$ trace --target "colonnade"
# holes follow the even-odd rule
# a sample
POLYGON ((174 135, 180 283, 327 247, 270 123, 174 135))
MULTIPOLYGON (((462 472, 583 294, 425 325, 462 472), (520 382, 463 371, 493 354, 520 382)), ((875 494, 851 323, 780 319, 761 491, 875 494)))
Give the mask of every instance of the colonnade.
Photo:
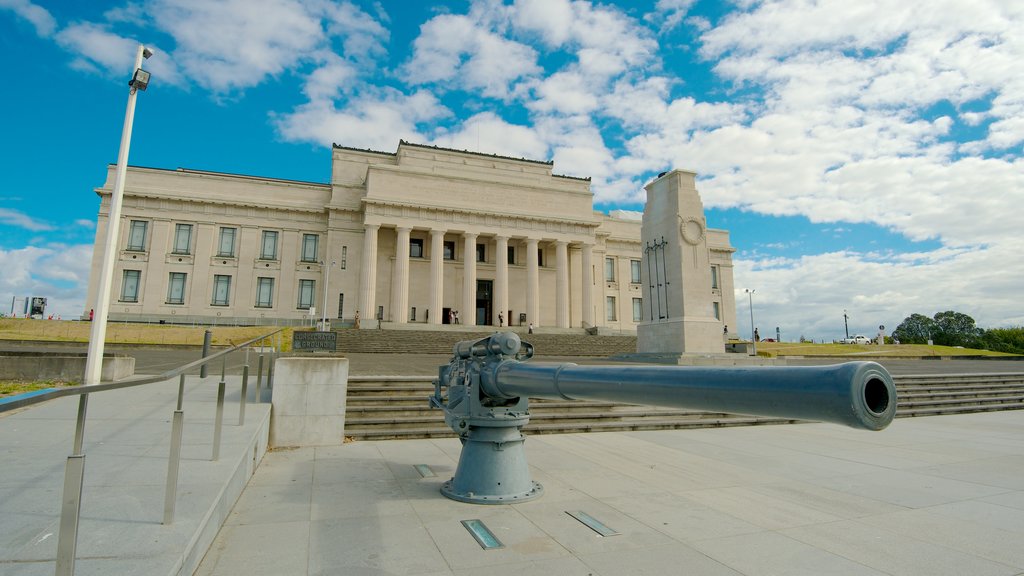
MULTIPOLYGON (((395 226, 396 239, 395 260, 392 272, 391 321, 395 323, 408 323, 409 295, 410 227, 395 226)), ((376 316, 378 305, 376 301, 378 244, 381 224, 365 224, 360 283, 360 308, 367 320, 376 316)), ((478 265, 476 246, 479 234, 470 232, 460 232, 463 240, 462 258, 463 270, 463 282, 460 323, 471 326, 476 325, 478 265)), ((444 236, 448 231, 441 229, 431 229, 429 246, 429 324, 443 324, 442 314, 444 297, 444 236)), ((555 271, 556 277, 554 326, 562 328, 570 328, 570 312, 569 241, 555 240, 555 271)), ((494 258, 495 272, 492 299, 492 326, 498 326, 498 314, 506 315, 509 309, 509 268, 507 256, 510 236, 495 234, 496 253, 494 258)), ((528 237, 522 240, 526 247, 526 322, 541 326, 540 304, 542 296, 539 291, 540 269, 538 255, 541 239, 528 237)), ((581 243, 581 320, 584 326, 593 326, 593 244, 581 243)), ((504 325, 509 325, 513 319, 504 317, 504 325)))

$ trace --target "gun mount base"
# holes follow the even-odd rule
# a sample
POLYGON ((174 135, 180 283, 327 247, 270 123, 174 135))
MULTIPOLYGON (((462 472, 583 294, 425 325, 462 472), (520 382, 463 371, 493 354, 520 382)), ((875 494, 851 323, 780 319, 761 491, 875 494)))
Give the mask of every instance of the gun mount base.
POLYGON ((525 438, 517 426, 491 427, 480 427, 472 426, 463 438, 464 443, 455 476, 442 485, 441 491, 444 496, 457 501, 476 504, 509 504, 533 500, 543 495, 543 487, 531 479, 524 449, 525 438))

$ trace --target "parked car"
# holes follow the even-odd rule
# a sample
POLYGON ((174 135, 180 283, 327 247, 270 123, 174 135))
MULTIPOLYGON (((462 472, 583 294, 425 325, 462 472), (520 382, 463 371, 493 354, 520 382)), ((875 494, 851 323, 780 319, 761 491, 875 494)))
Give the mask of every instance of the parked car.
POLYGON ((840 343, 849 344, 867 344, 872 343, 870 339, 863 335, 856 335, 851 337, 843 339, 840 343))

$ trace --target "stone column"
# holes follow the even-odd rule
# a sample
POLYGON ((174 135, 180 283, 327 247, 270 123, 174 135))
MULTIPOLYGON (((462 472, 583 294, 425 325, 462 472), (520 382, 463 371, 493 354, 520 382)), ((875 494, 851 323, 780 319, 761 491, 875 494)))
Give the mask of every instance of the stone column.
POLYGON ((536 327, 540 326, 539 317, 539 299, 538 295, 539 287, 539 278, 538 255, 539 240, 531 238, 526 239, 527 263, 527 285, 526 304, 527 322, 532 324, 536 327))
POLYGON ((432 229, 430 233, 431 239, 431 261, 429 323, 435 325, 443 324, 443 264, 444 260, 443 247, 444 230, 432 229))
POLYGON ((495 284, 493 292, 494 302, 494 309, 492 323, 494 326, 498 326, 498 314, 500 313, 504 319, 504 327, 510 326, 511 318, 504 317, 508 312, 508 237, 502 236, 497 236, 496 241, 495 284))
POLYGON ((390 314, 392 322, 402 324, 407 323, 409 314, 408 305, 409 263, 410 227, 398 227, 396 231, 395 264, 392 283, 392 309, 390 314))
POLYGON ((556 325, 560 328, 569 328, 569 288, 568 243, 560 239, 556 244, 556 325))
POLYGON ((464 272, 463 305, 459 312, 459 320, 462 325, 475 326, 476 316, 476 284, 477 280, 476 267, 476 247, 477 233, 464 233, 464 272))
MULTIPOLYGON (((376 293, 377 251, 378 233, 380 226, 375 224, 365 224, 364 229, 363 250, 361 266, 361 277, 359 307, 361 322, 361 327, 369 327, 376 313, 375 291, 376 293)), ((377 323, 373 322, 374 328, 377 323)))
POLYGON ((582 321, 583 327, 591 327, 595 325, 593 314, 593 266, 592 268, 593 245, 589 244, 584 244, 582 248, 582 257, 581 261, 582 269, 582 321))

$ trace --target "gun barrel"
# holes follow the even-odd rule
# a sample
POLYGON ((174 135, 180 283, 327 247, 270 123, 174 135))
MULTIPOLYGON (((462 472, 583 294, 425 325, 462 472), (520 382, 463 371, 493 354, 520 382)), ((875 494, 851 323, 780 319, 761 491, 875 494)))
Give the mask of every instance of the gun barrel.
POLYGON ((797 367, 583 366, 572 364, 505 361, 495 368, 492 378, 483 378, 482 389, 485 394, 494 398, 528 397, 533 398, 595 400, 830 422, 868 430, 880 430, 889 425, 895 415, 897 400, 896 389, 886 368, 874 362, 851 362, 829 366, 797 367))

